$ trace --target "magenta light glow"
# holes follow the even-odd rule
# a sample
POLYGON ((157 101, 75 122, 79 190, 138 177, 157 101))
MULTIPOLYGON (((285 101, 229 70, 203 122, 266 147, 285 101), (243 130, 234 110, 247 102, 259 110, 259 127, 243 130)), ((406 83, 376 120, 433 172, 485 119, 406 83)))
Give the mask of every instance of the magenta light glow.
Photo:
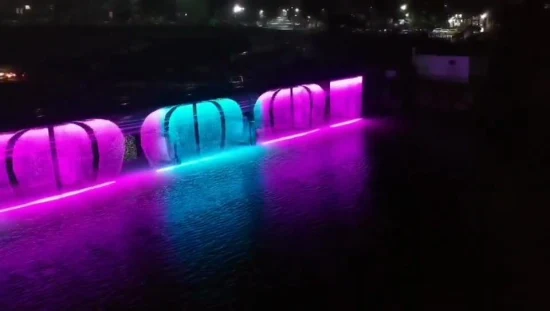
POLYGON ((358 119, 353 119, 351 120, 338 123, 330 125, 329 127, 331 128, 335 128, 344 126, 352 124, 358 122, 362 120, 361 118, 356 118, 358 119))
POLYGON ((354 119, 338 123, 332 124, 325 128, 319 128, 305 132, 300 133, 292 135, 286 136, 262 142, 260 142, 260 145, 268 145, 273 144, 284 141, 292 140, 298 138, 299 138, 313 134, 319 132, 324 129, 330 129, 337 128, 353 124, 358 122, 362 120, 361 118, 356 118, 358 119, 354 119))
POLYGON ((330 120, 358 118, 362 116, 363 90, 363 76, 333 81, 330 82, 330 120))
POLYGON ((0 213, 4 213, 24 208, 38 205, 60 200, 71 197, 105 187, 115 184, 115 181, 111 181, 103 183, 97 185, 77 190, 64 193, 58 195, 52 196, 37 200, 22 204, 6 208, 0 209, 0 213))
POLYGON ((359 77, 350 78, 346 79, 331 81, 331 87, 336 88, 348 88, 348 87, 357 85, 363 83, 363 79, 360 75, 359 77))

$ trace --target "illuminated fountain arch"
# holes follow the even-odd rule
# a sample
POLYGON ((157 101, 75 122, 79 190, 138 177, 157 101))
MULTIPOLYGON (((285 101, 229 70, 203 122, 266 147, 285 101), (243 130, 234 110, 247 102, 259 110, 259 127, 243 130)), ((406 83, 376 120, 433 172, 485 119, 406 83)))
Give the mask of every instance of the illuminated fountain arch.
POLYGON ((60 125, 29 129, 7 134, 0 134, 0 196, 4 202, 11 198, 31 196, 74 188, 111 179, 119 175, 122 168, 125 149, 123 133, 117 125, 110 121, 99 119, 94 119, 86 121, 65 123, 60 125))
POLYGON ((181 163, 183 160, 205 154, 209 154, 246 143, 245 120, 241 107, 237 102, 230 99, 218 99, 196 103, 173 106, 159 109, 147 116, 141 128, 141 140, 143 151, 151 166, 156 167, 181 163))
POLYGON ((303 130, 318 127, 326 122, 326 97, 325 92, 318 84, 308 84, 294 87, 268 91, 259 97, 254 107, 254 120, 257 128, 261 134, 268 135, 277 132, 287 132, 295 130, 303 130))

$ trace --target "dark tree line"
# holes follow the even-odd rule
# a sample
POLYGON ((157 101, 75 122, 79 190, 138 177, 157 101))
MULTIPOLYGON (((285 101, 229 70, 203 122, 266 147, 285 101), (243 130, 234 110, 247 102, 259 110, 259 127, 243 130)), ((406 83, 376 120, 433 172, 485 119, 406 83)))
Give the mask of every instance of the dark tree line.
POLYGON ((121 21, 136 20, 154 17, 156 18, 161 17, 165 19, 175 19, 182 16, 186 13, 195 17, 208 15, 209 11, 209 0, 55 0, 53 7, 53 16, 56 21, 92 21, 113 19, 121 21))

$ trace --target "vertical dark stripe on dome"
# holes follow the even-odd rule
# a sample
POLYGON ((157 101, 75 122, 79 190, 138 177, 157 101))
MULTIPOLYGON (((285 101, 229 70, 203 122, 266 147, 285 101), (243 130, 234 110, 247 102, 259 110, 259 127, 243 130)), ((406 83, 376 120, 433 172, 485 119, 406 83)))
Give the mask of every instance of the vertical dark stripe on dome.
POLYGON ((178 155, 177 150, 177 146, 174 142, 173 148, 174 152, 174 161, 179 164, 180 162, 181 164, 181 162, 178 155))
POLYGON ((175 153, 176 148, 176 144, 175 141, 173 147, 172 145, 169 133, 170 127, 170 120, 176 109, 180 107, 181 106, 175 106, 171 108, 170 108, 166 114, 163 121, 163 135, 165 139, 167 151, 168 151, 170 157, 172 158, 175 153), (173 150, 173 152, 170 151, 173 150))
POLYGON ((99 174, 100 156, 101 156, 99 148, 99 143, 97 137, 93 128, 83 122, 72 122, 73 124, 78 126, 82 128, 86 133, 89 139, 91 144, 92 156, 92 166, 93 176, 92 178, 94 181, 97 180, 99 174))
POLYGON ((330 95, 331 90, 330 86, 330 82, 326 82, 328 83, 328 87, 326 83, 325 86, 327 90, 328 88, 328 91, 324 91, 326 90, 323 88, 322 89, 324 93, 325 101, 325 112, 324 110, 325 115, 324 116, 325 122, 329 122, 331 118, 331 93, 330 95))
POLYGON ((313 95, 311 90, 308 86, 304 85, 301 86, 308 92, 309 98, 310 113, 309 118, 309 126, 310 128, 313 127, 313 120, 314 100, 313 95))
POLYGON ((194 129, 195 138, 196 148, 196 150, 199 155, 201 151, 200 140, 200 136, 198 120, 198 111, 197 107, 198 103, 194 103, 193 106, 194 129))
POLYGON ((272 96, 270 101, 269 102, 269 109, 270 127, 273 128, 274 128, 275 124, 274 113, 274 103, 275 99, 278 94, 282 89, 278 89, 280 90, 275 91, 272 96))
POLYGON ((19 182, 16 175, 14 168, 14 163, 13 154, 15 145, 22 135, 29 131, 27 128, 26 130, 22 130, 15 133, 9 140, 7 145, 6 154, 6 169, 9 181, 12 188, 15 188, 19 186, 19 182))
POLYGON ((61 190, 63 186, 60 174, 59 163, 58 154, 56 146, 56 140, 55 136, 54 127, 52 126, 48 126, 48 133, 50 148, 52 159, 54 174, 56 185, 58 190, 61 190))
POLYGON ((226 120, 225 114, 220 104, 216 101, 209 101, 217 108, 220 115, 221 133, 221 143, 220 148, 223 149, 225 148, 226 142, 227 137, 226 120))

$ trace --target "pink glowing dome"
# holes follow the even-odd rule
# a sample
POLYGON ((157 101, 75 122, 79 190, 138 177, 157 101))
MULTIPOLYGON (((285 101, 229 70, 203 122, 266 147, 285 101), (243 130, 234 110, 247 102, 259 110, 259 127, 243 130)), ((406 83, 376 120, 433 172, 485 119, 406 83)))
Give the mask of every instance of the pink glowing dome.
POLYGON ((55 126, 23 130, 9 134, 0 134, 0 196, 4 200, 14 197, 29 196, 58 191, 64 189, 72 189, 89 184, 107 180, 117 176, 121 171, 125 149, 123 133, 116 124, 106 120, 95 119, 81 122, 73 122, 55 126))
POLYGON ((295 87, 269 91, 261 95, 256 102, 254 109, 254 118, 256 126, 262 133, 276 131, 282 131, 306 129, 313 128, 325 123, 326 99, 325 92, 319 85, 313 84, 308 84, 295 87))

